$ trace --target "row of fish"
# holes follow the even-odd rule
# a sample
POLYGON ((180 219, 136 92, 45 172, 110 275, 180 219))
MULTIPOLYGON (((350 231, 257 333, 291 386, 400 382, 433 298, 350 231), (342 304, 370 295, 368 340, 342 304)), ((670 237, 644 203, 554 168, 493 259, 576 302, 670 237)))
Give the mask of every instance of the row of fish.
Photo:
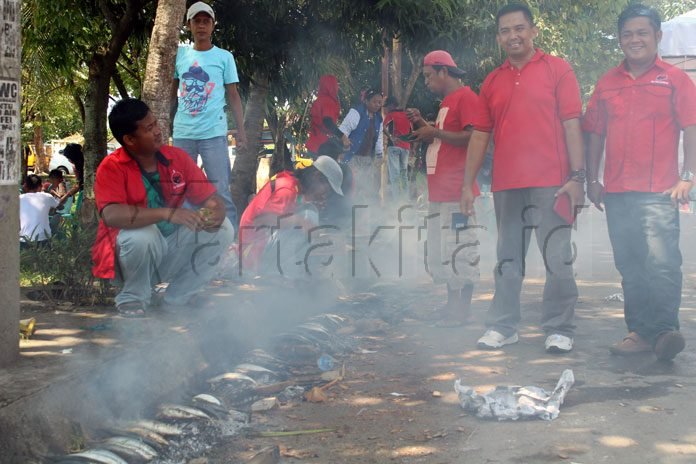
POLYGON ((242 362, 230 372, 221 373, 206 380, 210 391, 193 396, 190 405, 172 404, 161 404, 156 411, 156 420, 141 420, 111 427, 107 430, 112 436, 94 443, 94 447, 81 452, 50 459, 53 464, 143 464, 163 460, 172 447, 180 446, 185 436, 200 441, 201 429, 214 434, 218 433, 222 424, 230 422, 241 424, 247 423, 254 403, 269 396, 269 389, 264 387, 278 387, 273 393, 285 394, 297 398, 307 388, 321 380, 315 374, 313 380, 291 381, 292 373, 288 367, 311 366, 322 353, 328 353, 335 356, 350 351, 351 344, 338 334, 337 330, 348 322, 346 318, 333 314, 323 314, 314 317, 290 331, 274 337, 271 350, 276 356, 260 349, 254 349, 245 355, 242 362))

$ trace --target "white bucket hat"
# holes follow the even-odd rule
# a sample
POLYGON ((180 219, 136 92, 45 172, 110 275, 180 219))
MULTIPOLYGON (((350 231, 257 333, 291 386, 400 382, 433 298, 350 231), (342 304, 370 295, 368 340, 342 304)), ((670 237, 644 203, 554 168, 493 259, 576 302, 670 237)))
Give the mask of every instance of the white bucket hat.
POLYGON ((342 187, 343 177, 343 173, 340 166, 335 160, 328 156, 320 156, 312 163, 315 168, 325 176, 333 190, 340 195, 343 196, 342 187))

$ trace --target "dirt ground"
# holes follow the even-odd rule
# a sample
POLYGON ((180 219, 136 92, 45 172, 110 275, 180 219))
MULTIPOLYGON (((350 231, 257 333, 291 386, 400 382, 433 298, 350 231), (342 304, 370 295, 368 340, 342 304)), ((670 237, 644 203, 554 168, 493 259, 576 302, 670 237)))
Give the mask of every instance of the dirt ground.
MULTIPOLYGON (((327 428, 333 432, 281 438, 251 438, 239 436, 218 443, 198 462, 212 464, 245 462, 259 450, 270 445, 280 445, 283 463, 419 463, 663 463, 676 464, 696 462, 696 404, 693 400, 696 389, 696 248, 696 216, 682 216, 682 250, 684 254, 684 285, 681 321, 688 348, 672 364, 657 363, 652 355, 628 359, 610 356, 608 347, 625 335, 621 303, 605 300, 620 290, 619 277, 614 268, 603 216, 593 212, 582 217, 574 239, 578 250, 576 269, 579 292, 575 351, 563 357, 545 354, 542 335, 538 325, 543 278, 541 261, 532 244, 523 294, 523 320, 520 326, 520 343, 498 351, 479 351, 474 344, 484 329, 483 320, 492 296, 492 272, 495 237, 491 229, 481 235, 482 279, 475 292, 472 323, 462 328, 439 329, 422 317, 445 300, 445 286, 434 286, 423 274, 401 279, 380 277, 368 291, 376 295, 372 313, 386 322, 377 330, 357 331, 351 335, 357 350, 338 359, 346 368, 345 378, 328 390, 329 400, 323 403, 291 402, 275 410, 253 415, 252 428, 276 431, 290 431, 327 428), (573 369, 576 380, 556 421, 492 422, 473 417, 462 410, 452 387, 456 378, 482 391, 497 385, 536 385, 552 390, 563 369, 573 369)), ((329 298, 307 300, 306 289, 281 289, 273 294, 256 295, 247 287, 230 284, 214 290, 217 305, 233 312, 222 322, 215 310, 195 318, 200 329, 192 330, 190 314, 157 316, 142 323, 114 318, 113 312, 56 312, 26 306, 23 314, 40 317, 38 338, 22 344, 23 362, 17 368, 0 374, 0 406, 40 392, 44 386, 35 378, 74 377, 76 370, 86 370, 123 350, 148 350, 154 338, 187 332, 209 334, 210 343, 200 347, 209 369, 234 361, 233 351, 263 345, 271 335, 330 307, 329 298), (216 332, 227 334, 228 346, 216 343, 216 332)), ((175 389, 176 378, 153 378, 153 389, 175 389)), ((195 376, 200 366, 191 366, 191 376, 195 376)))
MULTIPOLYGON (((342 358, 347 370, 345 379, 330 389, 327 403, 292 403, 254 417, 252 424, 262 429, 285 431, 330 428, 336 432, 281 438, 238 438, 219 445, 207 455, 208 463, 244 462, 265 446, 279 444, 283 462, 344 463, 422 462, 427 463, 696 463, 696 402, 696 354, 693 349, 696 329, 695 255, 693 244, 696 221, 690 216, 683 220, 684 290, 681 320, 688 347, 673 363, 658 363, 652 354, 628 359, 611 356, 607 348, 626 334, 621 303, 608 301, 605 297, 620 291, 619 279, 613 267, 603 220, 594 212, 581 224, 587 232, 576 239, 580 250, 593 250, 580 255, 576 269, 581 296, 577 308, 576 350, 563 356, 545 354, 538 322, 543 279, 539 272, 531 271, 523 291, 523 320, 520 327, 520 343, 498 351, 479 351, 474 344, 484 329, 483 320, 492 296, 492 282, 483 263, 483 280, 476 290, 473 321, 465 328, 439 329, 419 317, 445 298, 444 291, 425 280, 382 283, 372 290, 384 300, 383 316, 392 323, 380 334, 356 334, 360 352, 342 358), (495 385, 536 385, 552 390, 563 369, 573 369, 576 381, 556 421, 493 422, 472 417, 461 410, 452 386, 456 379, 483 391, 495 385)), ((484 259, 491 259, 493 238, 482 244, 484 259)))

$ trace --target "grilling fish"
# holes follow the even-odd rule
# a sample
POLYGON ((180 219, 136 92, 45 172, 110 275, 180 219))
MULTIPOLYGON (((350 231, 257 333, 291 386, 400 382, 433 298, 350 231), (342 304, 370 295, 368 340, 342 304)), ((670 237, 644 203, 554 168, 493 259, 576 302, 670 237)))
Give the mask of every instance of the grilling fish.
POLYGON ((163 404, 158 409, 157 417, 161 419, 178 420, 211 420, 212 418, 207 414, 199 409, 192 407, 182 405, 170 404, 163 404))
POLYGON ((249 383, 252 387, 257 385, 256 381, 252 378, 246 375, 236 372, 230 372, 219 375, 207 380, 207 382, 212 384, 227 383, 249 383))
POLYGON ((222 404, 220 400, 213 396, 208 394, 200 394, 193 397, 193 402, 196 403, 204 403, 211 404, 217 406, 222 406, 222 404))
POLYGON ((102 446, 125 458, 130 462, 149 462, 158 456, 158 452, 140 440, 127 437, 113 437, 104 441, 102 446))
POLYGON ((133 427, 140 428, 151 431, 163 436, 178 436, 183 434, 183 429, 175 425, 161 422, 157 421, 145 420, 141 420, 132 424, 133 427))
POLYGON ((103 449, 91 449, 79 453, 67 455, 63 460, 59 461, 59 463, 75 462, 79 462, 95 464, 128 464, 128 462, 110 451, 103 449))
POLYGON ((163 447, 168 446, 169 442, 165 439, 163 435, 154 431, 147 429, 143 427, 136 426, 132 426, 127 428, 123 430, 123 433, 131 434, 140 438, 146 443, 152 446, 156 446, 163 447))

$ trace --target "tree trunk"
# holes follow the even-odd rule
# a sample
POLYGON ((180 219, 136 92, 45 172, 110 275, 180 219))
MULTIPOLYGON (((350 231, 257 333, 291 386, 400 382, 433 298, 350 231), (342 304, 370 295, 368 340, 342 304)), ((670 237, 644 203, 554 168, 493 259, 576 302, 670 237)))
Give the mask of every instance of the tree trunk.
POLYGON ((85 111, 84 135, 85 143, 83 148, 84 160, 84 187, 82 209, 80 213, 80 219, 86 223, 92 222, 96 217, 94 190, 94 181, 97 167, 107 153, 107 130, 106 123, 110 83, 112 74, 104 62, 104 56, 95 55, 89 65, 89 77, 84 107, 85 111))
POLYGON ((171 91, 180 29, 186 10, 186 0, 159 0, 154 25, 151 36, 142 95, 142 99, 148 104, 159 123, 165 143, 169 141, 171 126, 171 119, 172 95, 171 91))
POLYGON ((111 36, 108 42, 106 49, 95 52, 88 64, 88 82, 84 105, 84 133, 85 143, 83 150, 85 160, 84 169, 84 194, 82 209, 79 216, 83 222, 90 222, 96 218, 96 211, 94 197, 94 181, 96 169, 101 161, 107 154, 107 114, 110 83, 123 48, 128 38, 132 33, 135 21, 147 0, 127 0, 123 14, 119 17, 110 9, 107 2, 99 2, 99 6, 111 28, 111 36))
POLYGON ((272 176, 282 171, 290 169, 291 165, 291 154, 287 147, 285 136, 285 131, 287 127, 288 119, 287 114, 283 114, 279 118, 277 114, 267 114, 267 120, 274 137, 274 142, 275 146, 270 168, 270 175, 272 176))
POLYGON ((38 174, 39 173, 48 172, 49 163, 44 148, 42 118, 38 113, 33 120, 33 145, 34 143, 36 157, 35 158, 34 172, 38 174))
POLYGON ((391 95, 397 99, 399 108, 405 108, 411 96, 416 83, 422 71, 422 65, 420 61, 416 61, 411 52, 406 49, 411 65, 411 72, 406 83, 403 82, 403 48, 398 38, 395 37, 392 42, 390 72, 391 90, 391 95))
POLYGON ((403 108, 406 106, 412 94, 418 79, 422 71, 422 60, 416 60, 410 51, 408 51, 409 59, 411 63, 411 73, 403 91, 402 92, 401 98, 399 101, 399 106, 403 108))
POLYGON ((232 172, 232 196, 240 217, 248 204, 249 198, 255 191, 255 184, 258 156, 261 146, 260 138, 264 120, 266 104, 269 88, 269 75, 267 71, 260 70, 255 72, 252 77, 249 96, 245 110, 245 119, 244 124, 248 142, 247 147, 243 150, 238 150, 232 172))
POLYGON ((383 95, 389 95, 389 57, 390 59, 389 48, 387 42, 387 36, 385 30, 382 37, 383 47, 383 54, 381 62, 381 91, 383 95))
POLYGON ((391 91, 390 95, 395 97, 401 103, 403 94, 402 81, 402 49, 398 37, 394 37, 392 40, 391 61, 390 72, 391 70, 391 91))

